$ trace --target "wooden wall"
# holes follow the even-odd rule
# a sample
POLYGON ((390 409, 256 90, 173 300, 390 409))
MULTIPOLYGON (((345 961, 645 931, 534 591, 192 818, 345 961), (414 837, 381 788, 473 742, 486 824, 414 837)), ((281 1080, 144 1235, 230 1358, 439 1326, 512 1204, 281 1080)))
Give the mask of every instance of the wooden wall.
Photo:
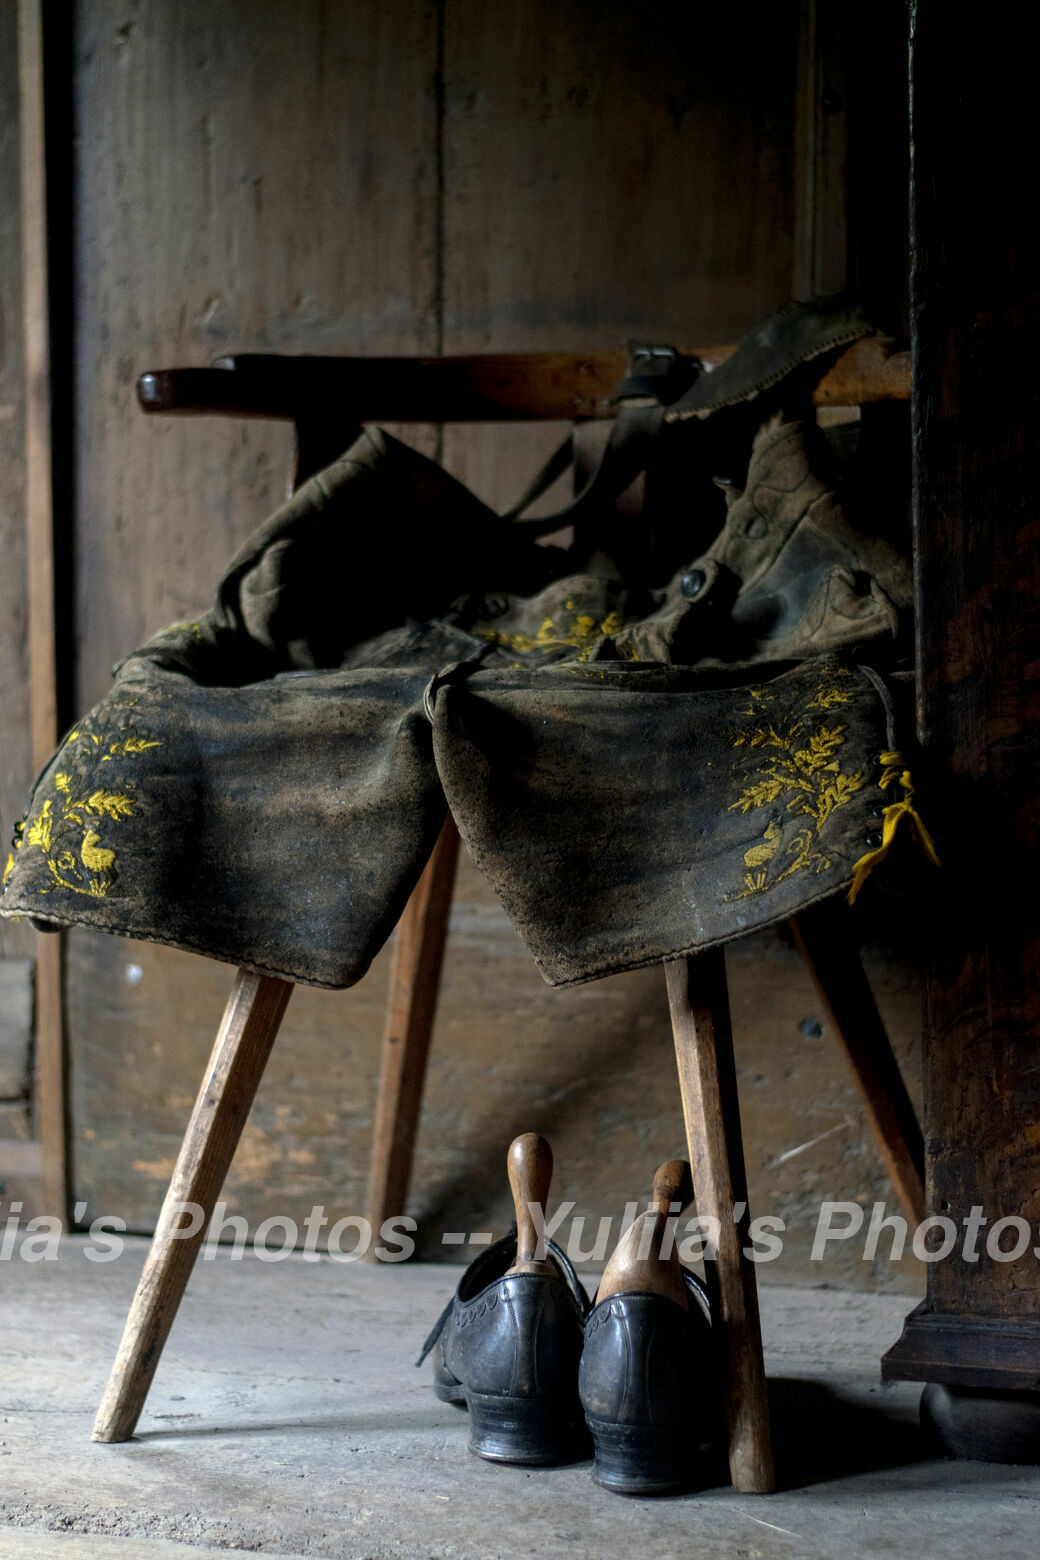
MULTIPOLYGON (((611 347, 631 336, 691 342, 733 339, 789 297, 805 265, 805 145, 798 46, 805 6, 722 7, 517 0, 506 8, 463 0, 249 0, 78 0, 73 24, 75 352, 74 704, 82 708, 106 691, 111 664, 161 624, 199 608, 231 551, 284 495, 290 451, 282 426, 142 418, 133 381, 147 367, 205 362, 224 350, 392 353, 611 347)), ((655 1163, 679 1151, 682 1135, 661 973, 648 971, 560 994, 545 987, 479 875, 462 865, 412 1198, 424 1255, 458 1256, 439 1244, 443 1229, 501 1228, 507 1220, 503 1151, 517 1129, 548 1131, 557 1151, 558 1191, 595 1220, 645 1193, 655 1163)), ((114 1211, 142 1230, 154 1217, 229 983, 227 968, 184 954, 79 931, 70 937, 68 981, 73 1187, 81 1218, 114 1211)), ((774 932, 733 950, 731 962, 753 1198, 793 1220, 786 1257, 765 1275, 796 1282, 915 1283, 845 1256, 822 1276, 807 1263, 808 1207, 820 1196, 891 1201, 855 1097, 795 955, 774 932)), ((387 965, 385 953, 360 988, 344 995, 297 991, 231 1178, 233 1204, 250 1215, 361 1208, 387 965)), ((410 431, 494 502, 515 496, 555 429, 410 431)), ((910 970, 881 945, 872 958, 901 1052, 913 1063, 917 1003, 910 970)), ((15 610, 0 613, 6 721, 21 729, 22 630, 15 610)), ((17 741, 0 758, 4 806, 29 775, 17 741)), ((17 414, 0 425, 0 447, 17 451, 17 414)), ((18 525, 7 520, 12 571, 20 567, 18 525)), ((0 384, 19 371, 10 341, 0 384)))
MULTIPOLYGON (((26 539, 24 515, 24 395, 21 313, 21 267, 19 211, 18 65, 15 5, 0 4, 0 868, 5 861, 13 823, 22 808, 31 767, 29 722, 26 596, 26 539)), ((30 1136, 29 1086, 31 1027, 31 957, 34 940, 27 927, 0 921, 0 1195, 21 1194, 20 1147, 30 1136)))

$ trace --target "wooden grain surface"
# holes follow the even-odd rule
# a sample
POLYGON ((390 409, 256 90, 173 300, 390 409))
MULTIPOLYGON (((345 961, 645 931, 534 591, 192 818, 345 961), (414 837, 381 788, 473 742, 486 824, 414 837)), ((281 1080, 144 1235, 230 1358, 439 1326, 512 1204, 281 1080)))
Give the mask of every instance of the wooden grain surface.
POLYGON ((80 443, 77 578, 78 702, 87 705, 106 689, 112 663, 166 621, 192 614, 206 603, 223 566, 250 530, 284 498, 290 465, 291 431, 251 424, 159 425, 142 419, 132 390, 138 373, 155 364, 202 361, 229 350, 408 352, 436 351, 432 238, 435 31, 433 9, 403 1, 334 8, 309 0, 289 10, 274 0, 233 8, 190 0, 174 8, 152 4, 119 19, 106 4, 87 3, 76 12, 76 65, 80 144, 77 226, 80 443))
POLYGON ((52 472, 52 383, 49 275, 51 266, 48 212, 50 181, 47 159, 44 102, 44 30, 40 0, 19 0, 17 53, 19 68, 20 217, 22 252, 22 320, 25 388, 25 457, 30 720, 33 768, 42 767, 54 749, 58 734, 56 615, 56 563, 52 472))
POLYGON ((908 0, 876 0, 869 6, 833 5, 824 0, 797 0, 799 30, 796 135, 800 149, 795 184, 793 296, 800 299, 849 289, 862 298, 871 315, 896 334, 906 332, 908 145, 908 89, 906 65, 909 19, 908 0))
MULTIPOLYGON (((21 814, 32 767, 28 659, 27 535, 25 521, 25 405, 20 212, 20 162, 17 5, 0 5, 0 472, 0 701, 0 864, 5 863, 15 821, 21 814)), ((6 1056, 4 1093, 13 1096, 0 1106, 0 1201, 20 1200, 27 1215, 47 1212, 42 1188, 42 1161, 36 1144, 27 1163, 22 1151, 32 1129, 29 1034, 6 1056)), ((0 1000, 6 1008, 7 1033, 12 1042, 22 1029, 24 991, 34 979, 28 965, 36 941, 29 925, 5 922, 0 923, 0 1000)))
MULTIPOLYGON (((0 856, 5 862, 14 820, 21 815, 32 764, 29 714, 24 435, 24 361, 21 322, 21 240, 19 218, 19 176, 17 7, 11 3, 0 6, 0 468, 3 472, 0 493, 0 702, 4 737, 0 744, 0 856)), ((2 923, 0 927, 0 957, 30 957, 34 939, 29 927, 2 923)))
MULTIPOLYGON (((1040 559, 1036 482, 1040 411, 1030 353, 1038 322, 1035 264, 1040 228, 1036 203, 1017 199, 1016 161, 1006 148, 1035 142, 1027 61, 991 26, 973 36, 947 26, 942 6, 920 0, 913 53, 915 266, 912 279, 920 729, 943 830, 944 878, 927 910, 931 939, 926 968, 925 1121, 929 1211, 960 1223, 978 1205, 989 1222, 1008 1214, 1040 1222, 1040 916, 1033 888, 1040 864, 1040 804, 1035 783, 1040 757, 1040 559)), ((1040 1268, 1030 1250, 1022 1261, 1002 1261, 980 1242, 978 1261, 937 1261, 929 1269, 927 1310, 961 1335, 946 1381, 988 1386, 1004 1352, 1000 1325, 1032 1329, 1025 1361, 1008 1346, 1003 1386, 1035 1389, 1040 1351, 1040 1268)), ((891 1374, 932 1380, 934 1337, 912 1317, 903 1341, 885 1362, 891 1374)))
MULTIPOLYGON (((374 1230, 380 1230, 386 1218, 405 1212, 431 1039, 433 1035, 460 841, 454 819, 448 815, 432 855, 406 907, 394 935, 386 1017, 381 1051, 365 1212, 374 1230)), ((368 1254, 375 1261, 374 1243, 368 1254)))
POLYGON ((764 1494, 774 1489, 771 1425, 764 1369, 755 1266, 746 1257, 751 1225, 724 951, 712 949, 665 965, 665 971, 686 1134, 697 1212, 719 1230, 716 1261, 705 1264, 711 1305, 713 1342, 717 1349, 728 1434, 729 1469, 736 1490, 764 1494))
POLYGON ((125 1441, 132 1435, 241 1134, 293 988, 284 981, 243 970, 238 971, 184 1137, 156 1227, 153 1242, 133 1300, 110 1378, 96 1416, 92 1439, 103 1442, 125 1441))
MULTIPOLYGON (((24 362, 25 499, 29 709, 32 768, 38 771, 53 752, 59 733, 58 560, 54 472, 65 451, 57 449, 52 401, 52 298, 51 289, 55 163, 49 152, 45 94, 52 76, 45 66, 45 21, 41 0, 18 0, 20 199, 22 258, 22 319, 24 362)), ((64 934, 37 935, 36 966, 35 1120, 42 1150, 43 1198, 48 1212, 65 1223, 68 1212, 68 1126, 66 1108, 66 1038, 64 1018, 64 934)))
MULTIPOLYGON (((454 353, 495 350, 616 349, 626 340, 733 341, 790 294, 795 47, 793 6, 770 7, 758 13, 756 47, 749 50, 739 16, 719 8, 600 6, 593 25, 583 0, 522 0, 506 10, 469 3, 448 6, 445 36, 443 351, 454 353)), ((510 503, 560 436, 555 428, 498 431, 448 428, 442 445, 448 466, 490 501, 510 503)))
MULTIPOLYGON (((305 421, 316 414, 325 419, 330 403, 355 410, 358 421, 455 422, 532 421, 614 417, 618 411, 615 393, 627 370, 627 352, 575 353, 564 352, 462 355, 443 358, 310 356, 231 354, 209 368, 186 366, 144 372, 136 384, 141 410, 157 414, 183 413, 305 421)), ((819 380, 812 397, 819 406, 847 406, 910 398, 909 353, 891 338, 873 337, 851 344, 819 380)), ((678 350, 712 370, 733 354, 737 344, 691 346, 682 342, 678 350)))

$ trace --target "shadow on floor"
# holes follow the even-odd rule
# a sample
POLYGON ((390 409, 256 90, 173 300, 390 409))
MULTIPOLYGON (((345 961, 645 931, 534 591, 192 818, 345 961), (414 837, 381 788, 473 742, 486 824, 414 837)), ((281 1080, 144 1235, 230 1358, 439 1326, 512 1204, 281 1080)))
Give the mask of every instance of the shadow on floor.
POLYGON ((848 1398, 819 1380, 771 1377, 768 1382, 778 1489, 794 1489, 862 1474, 874 1473, 926 1460, 930 1454, 916 1415, 908 1416, 904 1406, 889 1405, 879 1391, 877 1405, 860 1397, 848 1398))
POLYGON ((240 1437, 303 1432, 323 1435, 342 1434, 348 1436, 385 1433, 403 1435, 423 1430, 444 1431, 445 1409, 439 1404, 418 1411, 410 1410, 405 1414, 391 1411, 384 1414, 371 1413, 294 1416, 281 1419, 252 1420, 244 1419, 238 1422, 220 1423, 201 1416, 177 1416, 194 1419, 194 1424, 151 1424, 147 1429, 134 1432, 133 1443, 155 1442, 174 1439, 205 1439, 213 1437, 240 1437))
MULTIPOLYGON (((876 1405, 859 1396, 848 1397, 817 1380, 777 1377, 768 1380, 778 1489, 789 1490, 896 1468, 929 1459, 930 1453, 917 1419, 880 1396, 876 1405)), ((401 1412, 300 1416, 223 1425, 200 1417, 196 1422, 151 1426, 133 1438, 137 1443, 222 1436, 237 1437, 293 1432, 354 1435, 389 1431, 401 1433, 444 1429, 444 1407, 431 1404, 401 1412)), ((705 1466, 702 1489, 724 1486, 728 1481, 724 1455, 717 1465, 705 1466)))

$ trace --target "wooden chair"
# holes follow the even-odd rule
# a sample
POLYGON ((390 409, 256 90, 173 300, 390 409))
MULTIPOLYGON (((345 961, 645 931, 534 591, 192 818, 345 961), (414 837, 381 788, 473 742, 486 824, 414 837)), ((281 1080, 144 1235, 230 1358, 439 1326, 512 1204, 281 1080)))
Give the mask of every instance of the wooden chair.
MULTIPOLYGON (((297 481, 333 459, 345 445, 343 410, 332 421, 327 408, 356 407, 366 420, 426 422, 609 418, 615 410, 609 396, 627 367, 623 353, 584 355, 545 354, 435 359, 227 358, 210 368, 147 373, 139 382, 140 403, 150 412, 217 413, 293 420, 297 431, 297 481)), ((723 951, 715 948, 665 966, 680 1086, 698 1213, 719 1219, 722 1233, 716 1263, 708 1265, 726 1379, 731 1478, 740 1491, 768 1491, 774 1482, 754 1268, 742 1255, 750 1223, 723 951), (734 1223, 733 1206, 743 1204, 744 1216, 734 1223)), ((121 1441, 131 1437, 292 992, 290 982, 239 970, 179 1155, 94 1430, 97 1441, 121 1441), (183 1203, 200 1205, 206 1220, 187 1238, 173 1238, 187 1226, 183 1203)), ((405 1207, 460 841, 450 817, 397 929, 376 1107, 367 1212, 375 1228, 405 1207)), ((910 1219, 924 1217, 921 1132, 849 932, 831 905, 796 917, 791 927, 851 1065, 889 1174, 910 1219)), ((908 357, 885 341, 869 340, 850 348, 817 387, 818 404, 844 405, 908 397, 908 357)), ((733 348, 691 349, 691 355, 719 363, 733 348)))

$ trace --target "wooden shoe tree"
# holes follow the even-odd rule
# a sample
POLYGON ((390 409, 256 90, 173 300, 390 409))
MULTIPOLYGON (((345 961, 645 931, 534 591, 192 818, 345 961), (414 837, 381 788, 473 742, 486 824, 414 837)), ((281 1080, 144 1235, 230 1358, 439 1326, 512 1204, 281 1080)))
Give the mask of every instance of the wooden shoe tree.
POLYGON ((669 1214, 675 1204, 680 1204, 679 1212, 692 1200, 691 1169, 686 1161, 674 1160, 661 1165, 654 1176, 651 1208, 637 1217, 619 1241, 605 1271, 598 1290, 597 1303, 615 1294, 634 1291, 655 1294, 671 1300, 685 1309, 689 1309, 686 1289, 673 1239, 668 1257, 661 1254, 669 1214))
POLYGON ((542 1137, 531 1132, 517 1137, 510 1146, 507 1160, 510 1187, 513 1195, 517 1230, 517 1259, 505 1276, 520 1274, 557 1277, 557 1269, 550 1260, 536 1258, 538 1232, 531 1211, 532 1206, 541 1211, 541 1226, 544 1230, 545 1209, 553 1172, 553 1157, 549 1143, 542 1137))

